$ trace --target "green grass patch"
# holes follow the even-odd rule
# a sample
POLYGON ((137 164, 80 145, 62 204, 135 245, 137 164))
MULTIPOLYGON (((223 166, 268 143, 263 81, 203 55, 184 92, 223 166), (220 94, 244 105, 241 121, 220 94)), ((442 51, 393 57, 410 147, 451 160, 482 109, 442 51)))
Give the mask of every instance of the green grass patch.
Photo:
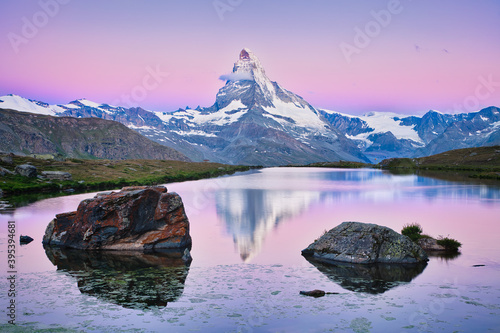
POLYGON ((448 237, 444 237, 444 239, 441 235, 437 240, 437 244, 442 246, 445 247, 446 250, 452 252, 458 252, 459 248, 463 245, 460 242, 454 239, 448 237))
MULTIPOLYGON (((418 240, 425 238, 434 238, 426 234, 422 234, 423 230, 419 223, 412 223, 404 225, 401 231, 401 234, 410 238, 414 242, 418 244, 418 240)), ((443 246, 447 252, 451 253, 458 252, 458 251, 462 244, 456 240, 448 237, 444 238, 443 236, 439 236, 437 240, 436 239, 437 244, 443 246)))
POLYGON ((418 223, 411 223, 413 224, 408 224, 404 225, 402 231, 401 229, 401 234, 406 236, 410 238, 413 242, 417 242, 422 236, 423 229, 422 228, 418 223))
POLYGON ((486 147, 469 148, 453 150, 430 156, 412 159, 406 158, 397 158, 387 159, 379 163, 376 167, 392 170, 402 169, 417 170, 444 171, 455 171, 467 173, 469 178, 500 180, 500 146, 490 146, 486 147))

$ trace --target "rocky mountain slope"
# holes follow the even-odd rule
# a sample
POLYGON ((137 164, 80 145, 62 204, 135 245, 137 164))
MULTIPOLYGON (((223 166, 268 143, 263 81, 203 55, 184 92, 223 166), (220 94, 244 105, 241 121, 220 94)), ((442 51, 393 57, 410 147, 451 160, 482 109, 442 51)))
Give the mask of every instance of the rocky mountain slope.
POLYGON ((362 116, 352 116, 328 110, 320 110, 326 119, 350 139, 356 142, 359 148, 374 162, 380 161, 386 158, 401 157, 417 157, 435 154, 454 149, 471 147, 490 146, 500 144, 500 109, 496 107, 489 107, 476 112, 457 114, 445 114, 432 110, 421 116, 405 116, 392 113, 372 112, 362 116))
POLYGON ((80 119, 69 117, 56 117, 4 109, 0 109, 0 151, 18 154, 59 154, 65 157, 84 158, 127 159, 162 159, 188 161, 186 156, 168 147, 163 146, 144 137, 136 132, 117 122, 94 118, 84 118, 80 119))

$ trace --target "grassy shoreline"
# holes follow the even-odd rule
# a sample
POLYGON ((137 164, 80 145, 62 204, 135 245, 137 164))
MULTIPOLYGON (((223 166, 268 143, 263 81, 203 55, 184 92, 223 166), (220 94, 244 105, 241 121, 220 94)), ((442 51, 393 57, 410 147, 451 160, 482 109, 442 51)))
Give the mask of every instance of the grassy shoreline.
POLYGON ((154 185, 216 177, 243 171, 260 168, 260 166, 237 166, 208 162, 188 162, 165 160, 96 160, 68 159, 64 161, 49 160, 20 156, 13 156, 12 164, 0 160, 0 167, 13 171, 16 165, 25 164, 30 164, 38 168, 38 175, 42 171, 58 171, 69 172, 72 176, 72 181, 62 181, 23 177, 19 175, 10 175, 0 176, 0 188, 3 192, 2 200, 17 202, 22 200, 16 200, 17 197, 27 197, 32 196, 37 197, 45 195, 46 197, 69 194, 75 192, 79 193, 120 188, 125 186, 154 185))
POLYGON ((430 156, 418 158, 396 158, 384 160, 375 167, 390 170, 425 171, 462 172, 470 178, 483 179, 500 180, 500 146, 488 146, 490 147, 467 148, 449 151, 442 153, 430 156))

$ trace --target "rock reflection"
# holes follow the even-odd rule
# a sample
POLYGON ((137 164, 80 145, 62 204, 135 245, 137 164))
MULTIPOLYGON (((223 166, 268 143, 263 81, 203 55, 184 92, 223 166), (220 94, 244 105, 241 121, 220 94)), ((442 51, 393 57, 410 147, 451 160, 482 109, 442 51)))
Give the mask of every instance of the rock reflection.
POLYGON ((319 192, 307 191, 285 191, 258 189, 225 189, 215 193, 217 215, 225 222, 227 232, 232 235, 236 246, 243 261, 248 261, 255 255, 259 253, 265 238, 268 233, 282 221, 293 217, 305 211, 312 203, 320 201, 321 195, 319 192))
POLYGON ((441 260, 446 262, 454 260, 460 256, 461 254, 460 252, 456 252, 436 251, 426 251, 426 252, 430 258, 437 258, 441 260))
POLYGON ((80 250, 45 247, 45 251, 47 256, 57 269, 65 271, 76 279, 80 292, 128 308, 134 308, 143 309, 151 307, 164 307, 170 302, 174 302, 182 295, 189 268, 182 259, 182 252, 177 251, 161 253, 156 252, 150 254, 131 251, 84 251, 80 250))
POLYGON ((415 264, 374 264, 368 265, 337 262, 328 264, 309 258, 305 258, 332 281, 338 284, 343 288, 352 291, 373 294, 378 294, 383 293, 397 286, 411 281, 425 269, 427 263, 415 264))

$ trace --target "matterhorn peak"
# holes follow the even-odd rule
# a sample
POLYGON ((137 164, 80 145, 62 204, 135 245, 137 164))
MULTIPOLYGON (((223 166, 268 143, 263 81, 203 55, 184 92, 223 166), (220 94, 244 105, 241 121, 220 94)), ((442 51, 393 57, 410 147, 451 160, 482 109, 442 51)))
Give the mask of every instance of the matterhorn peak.
POLYGON ((251 74, 255 80, 258 75, 262 80, 267 78, 265 72, 259 60, 255 54, 248 48, 245 48, 240 51, 239 59, 234 65, 233 69, 233 73, 237 73, 241 74, 246 73, 251 74))
MULTIPOLYGON (((290 107, 294 108, 298 107, 302 109, 306 108, 314 113, 314 117, 317 117, 316 110, 300 97, 284 89, 278 84, 270 80, 267 76, 263 67, 260 62, 259 58, 248 48, 244 48, 240 51, 238 59, 234 64, 232 73, 226 75, 222 75, 220 79, 226 81, 225 86, 220 89, 217 95, 215 106, 217 110, 223 109, 233 101, 240 101, 246 106, 251 108, 257 106, 261 109, 268 107, 275 108, 282 104, 284 110, 290 107)), ((281 115, 288 117, 288 112, 285 112, 286 115, 281 115)), ((266 113, 270 111, 263 109, 266 113)), ((325 127, 322 123, 320 127, 325 127)))
POLYGON ((249 49, 245 48, 240 52, 240 60, 250 60, 250 53, 252 53, 249 49))
POLYGON ((259 60, 256 56, 250 49, 246 48, 245 48, 240 51, 239 59, 240 61, 244 61, 258 63, 258 65, 260 65, 260 61, 259 60))

